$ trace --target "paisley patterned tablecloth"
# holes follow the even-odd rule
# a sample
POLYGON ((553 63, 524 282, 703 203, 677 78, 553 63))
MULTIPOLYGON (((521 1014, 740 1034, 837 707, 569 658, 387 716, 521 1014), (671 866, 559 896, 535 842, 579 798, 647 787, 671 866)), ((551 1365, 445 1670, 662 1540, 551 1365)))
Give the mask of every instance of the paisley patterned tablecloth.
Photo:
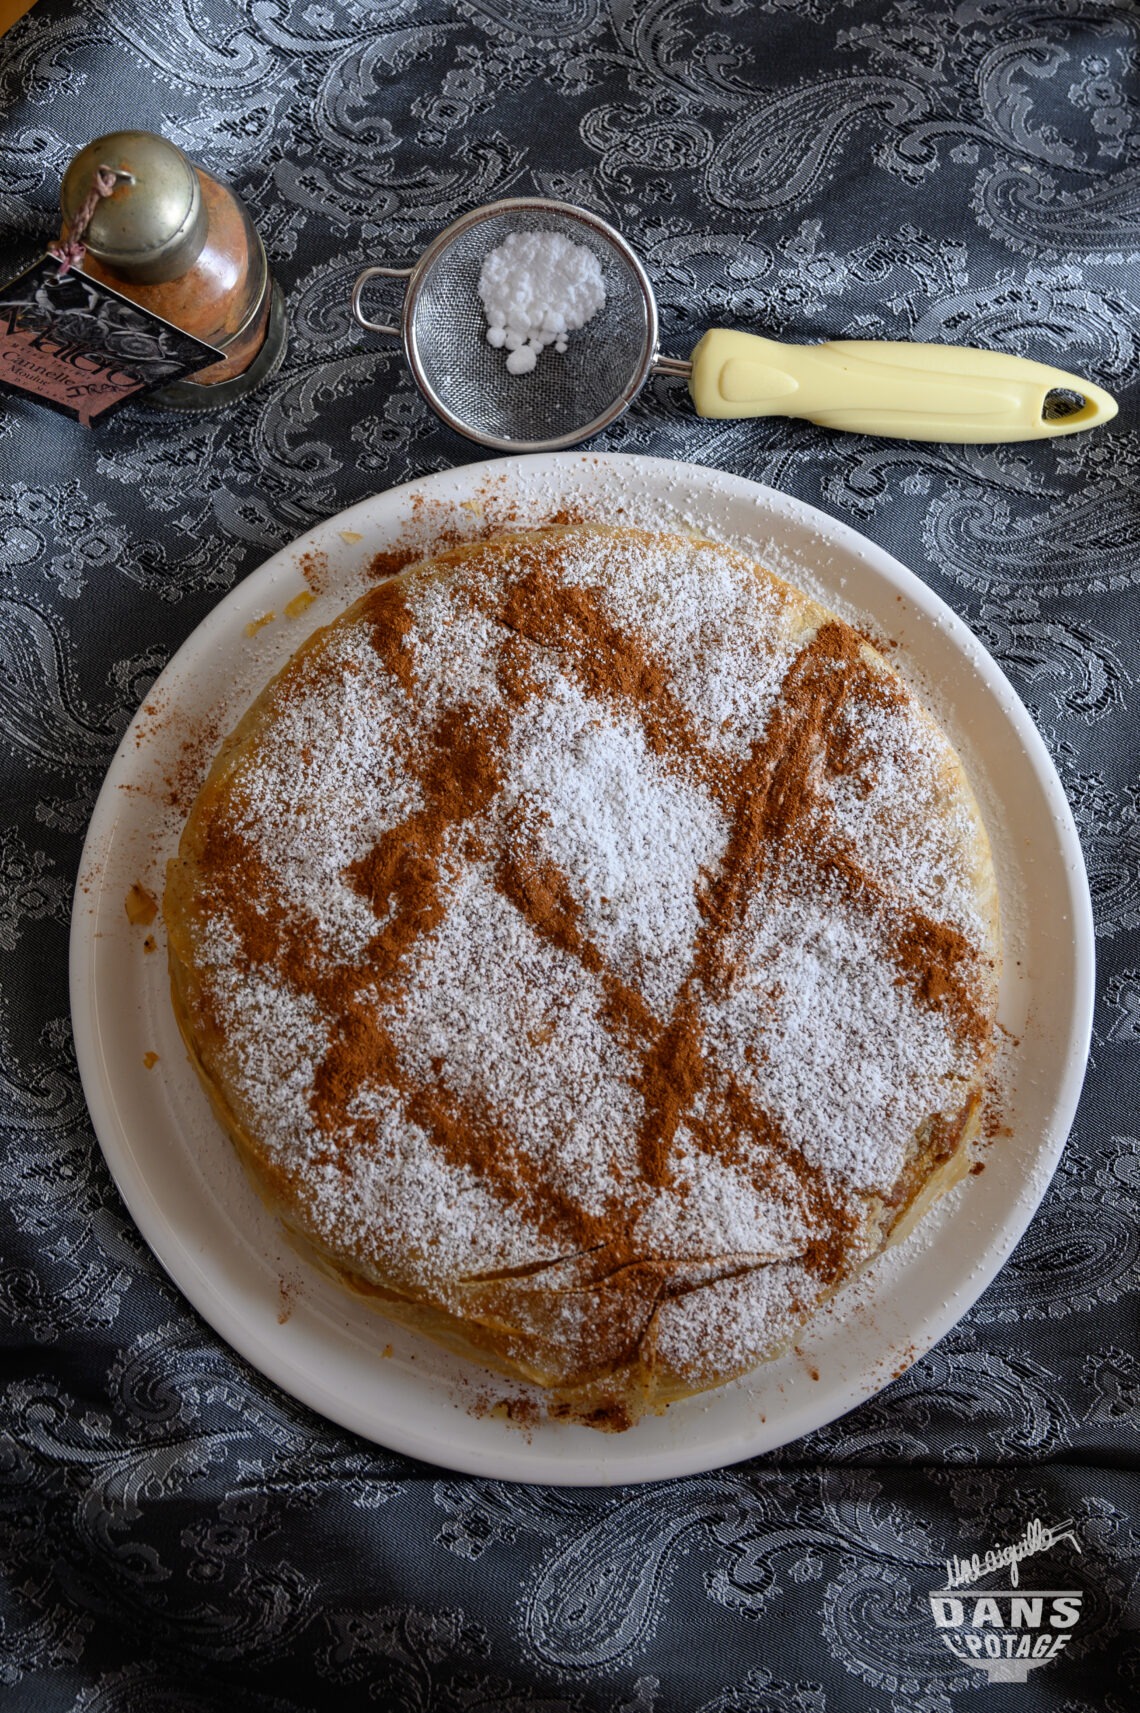
POLYGON ((0 1253, 0 1705, 17 1713, 290 1713, 333 1706, 461 1713, 947 1713, 977 1706, 1117 1713, 1140 1706, 1138 1259, 1140 967, 1135 709, 1140 693, 1140 454, 1134 420, 1140 278, 1140 8, 1119 0, 346 0, 102 0, 83 8, 42 0, 0 42, 0 233, 6 274, 35 258, 53 227, 61 176, 73 152, 100 132, 138 125, 165 133, 246 198, 288 299, 291 333, 285 364, 263 390, 225 413, 189 421, 133 406, 93 433, 20 399, 2 401, 0 510, 0 1086, 4 1151, 0 1253), (992 345, 1091 375, 1122 398, 1120 419, 1092 435, 996 449, 909 445, 773 422, 709 425, 659 382, 598 445, 713 464, 786 490, 856 526, 925 577, 996 654, 1035 717, 1063 778, 1084 843, 1097 916, 1099 981, 1092 1063, 1071 1139, 1051 1189, 1012 1261, 954 1332, 863 1408, 782 1452, 704 1476, 614 1491, 560 1490, 461 1477, 381 1450, 319 1420, 244 1365, 183 1302, 131 1227, 95 1144, 70 1045, 67 974, 70 897, 85 827, 116 742, 155 674, 227 589, 309 525, 374 491, 482 454, 429 415, 396 353, 354 329, 345 305, 362 257, 408 257, 459 211, 506 193, 547 193, 592 206, 630 235, 660 288, 664 349, 684 353, 707 324, 753 325, 779 337, 876 336, 992 345), (926 1601, 950 1557, 1020 1540, 1035 1518, 1076 1537, 1041 1560, 1085 1596, 1065 1654, 1000 1688, 944 1647, 926 1601))

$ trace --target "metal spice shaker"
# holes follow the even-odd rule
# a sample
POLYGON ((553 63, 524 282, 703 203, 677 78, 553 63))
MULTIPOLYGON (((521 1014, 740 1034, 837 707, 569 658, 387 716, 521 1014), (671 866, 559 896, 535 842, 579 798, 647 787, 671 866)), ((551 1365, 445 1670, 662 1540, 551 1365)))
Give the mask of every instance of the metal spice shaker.
POLYGON ((223 359, 192 376, 149 394, 146 403, 183 411, 211 410, 245 395, 276 370, 285 349, 286 321, 283 295, 270 273, 264 246, 244 206, 229 188, 196 166, 172 142, 146 131, 121 131, 95 139, 75 156, 62 179, 61 204, 65 234, 87 196, 100 166, 124 175, 94 211, 84 234, 83 271, 189 333, 224 351, 223 359))

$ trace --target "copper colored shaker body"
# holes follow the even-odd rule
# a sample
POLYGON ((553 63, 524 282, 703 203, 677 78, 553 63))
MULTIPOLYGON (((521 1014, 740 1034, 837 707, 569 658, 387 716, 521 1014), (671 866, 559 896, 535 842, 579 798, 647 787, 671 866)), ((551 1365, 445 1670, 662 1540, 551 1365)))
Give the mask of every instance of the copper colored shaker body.
POLYGON ((61 202, 65 235, 89 192, 97 169, 104 166, 122 175, 110 195, 98 203, 84 236, 83 271, 154 313, 223 352, 221 360, 187 378, 148 395, 147 403, 189 411, 212 409, 246 394, 277 368, 284 350, 286 328, 283 297, 270 273, 263 244, 242 203, 229 188, 190 162, 175 145, 147 131, 122 131, 98 138, 77 154, 64 175, 61 202))

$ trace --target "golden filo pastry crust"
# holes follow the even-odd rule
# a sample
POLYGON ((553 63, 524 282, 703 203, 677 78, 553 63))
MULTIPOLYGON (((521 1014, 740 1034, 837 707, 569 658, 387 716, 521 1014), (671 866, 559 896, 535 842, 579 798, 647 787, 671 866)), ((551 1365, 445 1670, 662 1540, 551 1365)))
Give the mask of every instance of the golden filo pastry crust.
POLYGON ((547 1389, 549 1410, 608 1429, 740 1375, 785 1346, 799 1324, 964 1171, 992 1049, 1000 955, 997 893, 985 829, 960 762, 943 734, 880 654, 842 621, 738 552, 704 539, 580 525, 513 534, 450 550, 378 586, 300 648, 226 740, 189 815, 163 900, 175 1009, 192 1059, 257 1188, 311 1257, 388 1316, 485 1365, 547 1389))

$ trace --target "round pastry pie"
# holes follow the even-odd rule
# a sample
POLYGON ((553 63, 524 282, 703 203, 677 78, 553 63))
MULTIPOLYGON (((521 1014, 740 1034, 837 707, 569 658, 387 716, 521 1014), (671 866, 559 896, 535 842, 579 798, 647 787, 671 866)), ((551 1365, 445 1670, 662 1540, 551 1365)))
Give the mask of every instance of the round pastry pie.
POLYGON ((687 536, 575 526, 506 535, 443 553, 378 586, 302 646, 225 741, 190 813, 164 895, 175 1009, 193 1061, 257 1188, 310 1255, 382 1311, 471 1359, 548 1389, 548 1411, 610 1429, 740 1375, 784 1347, 802 1322, 965 1170, 992 1046, 1000 952, 996 887, 985 829, 959 759, 895 670, 851 627, 735 550, 687 536))

